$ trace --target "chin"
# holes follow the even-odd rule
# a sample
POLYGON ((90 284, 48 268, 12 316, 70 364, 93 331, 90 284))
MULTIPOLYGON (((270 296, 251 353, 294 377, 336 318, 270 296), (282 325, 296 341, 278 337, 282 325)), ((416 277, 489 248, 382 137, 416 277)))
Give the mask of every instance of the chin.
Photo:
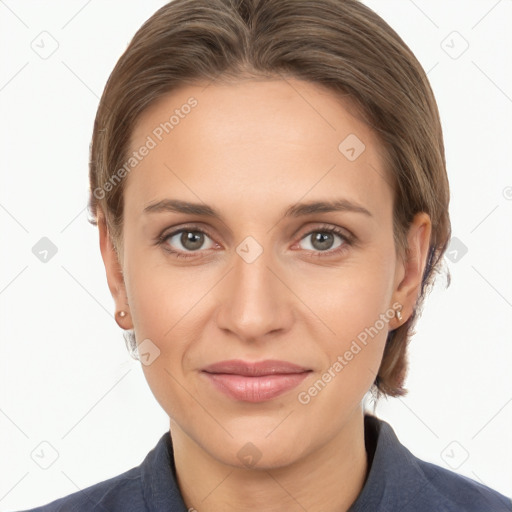
POLYGON ((290 465, 302 457, 306 449, 304 436, 294 430, 284 429, 279 433, 279 426, 273 433, 271 429, 241 429, 237 432, 230 431, 233 435, 233 439, 225 439, 211 446, 211 437, 207 438, 210 445, 210 453, 220 462, 239 468, 262 470, 269 469, 274 469, 290 465))

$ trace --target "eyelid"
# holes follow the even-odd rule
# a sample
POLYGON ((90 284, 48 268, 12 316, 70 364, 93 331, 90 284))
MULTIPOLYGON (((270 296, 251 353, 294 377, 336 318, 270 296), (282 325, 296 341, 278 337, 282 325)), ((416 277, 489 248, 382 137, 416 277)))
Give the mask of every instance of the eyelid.
POLYGON ((313 233, 320 232, 331 232, 343 238, 349 242, 355 241, 355 236, 348 229, 335 225, 323 223, 316 225, 312 228, 308 228, 300 237, 299 240, 301 240, 305 237, 313 233))

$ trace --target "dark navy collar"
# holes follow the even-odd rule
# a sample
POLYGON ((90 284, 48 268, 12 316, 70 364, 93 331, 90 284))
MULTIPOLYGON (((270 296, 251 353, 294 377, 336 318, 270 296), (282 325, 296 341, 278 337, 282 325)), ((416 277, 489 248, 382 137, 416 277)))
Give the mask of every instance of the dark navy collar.
POLYGON ((170 432, 166 432, 160 439, 154 449, 149 452, 141 466, 141 476, 144 499, 146 503, 148 512, 161 512, 165 510, 174 511, 187 510, 177 483, 176 469, 175 468, 172 443, 170 432))
MULTIPOLYGON (((367 414, 364 418, 364 438, 370 468, 362 490, 350 508, 349 512, 459 512, 512 512, 512 501, 507 497, 480 483, 431 463, 420 460, 401 444, 390 425, 377 417, 367 414)), ((43 506, 26 512, 88 512, 92 510, 106 512, 187 512, 177 481, 172 442, 170 433, 166 432, 140 465, 126 472, 43 506)))
MULTIPOLYGON (((363 512, 374 511, 391 512, 400 511, 429 512, 433 510, 447 512, 478 512, 494 510, 493 512, 512 512, 512 501, 507 497, 480 483, 431 463, 420 460, 401 444, 389 423, 367 413, 364 417, 365 443, 370 468, 362 490, 348 512, 363 512)), ((149 512, 171 511, 176 512, 187 512, 177 482, 172 443, 170 433, 166 432, 140 466, 143 498, 149 512)))
MULTIPOLYGON (((420 492, 425 484, 421 470, 415 463, 415 459, 409 451, 400 444, 389 423, 367 413, 364 418, 365 442, 370 469, 364 486, 359 496, 350 509, 350 512, 387 509, 377 507, 389 506, 389 510, 398 506, 405 506, 420 492), (403 487, 404 482, 408 482, 407 488, 403 487)), ((144 497, 150 511, 175 510, 180 507, 186 510, 177 482, 172 443, 170 433, 166 432, 152 451, 148 454, 141 467, 141 474, 144 497)))
POLYGON ((358 497, 349 510, 349 512, 360 512, 372 510, 408 510, 418 494, 424 492, 429 484, 411 452, 401 444, 389 423, 369 414, 365 414, 364 420, 365 430, 365 443, 371 466, 362 490, 358 497))

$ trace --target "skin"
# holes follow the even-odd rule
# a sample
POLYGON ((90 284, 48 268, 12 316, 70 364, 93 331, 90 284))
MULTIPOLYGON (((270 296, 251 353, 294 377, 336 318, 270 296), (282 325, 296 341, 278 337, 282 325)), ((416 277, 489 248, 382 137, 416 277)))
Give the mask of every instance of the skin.
POLYGON ((409 318, 419 293, 431 231, 430 217, 423 213, 415 217, 407 237, 411 256, 404 262, 396 252, 393 240, 392 213, 393 194, 381 162, 379 142, 367 126, 352 116, 333 93, 313 84, 297 80, 241 80, 235 83, 183 87, 163 97, 141 116, 132 135, 132 148, 139 148, 156 127, 193 95, 199 103, 126 177, 123 246, 118 259, 102 216, 99 223, 100 245, 108 281, 117 309, 129 314, 118 322, 125 329, 134 329, 138 342, 148 339, 161 351, 157 358, 143 369, 154 396, 169 416, 178 480, 186 505, 201 512, 241 510, 332 512, 346 511, 360 493, 369 469, 364 445, 363 400, 378 373, 387 334, 401 323, 393 317, 308 404, 299 403, 298 393, 311 387, 350 347, 353 340, 397 302, 402 305, 402 323, 409 318), (267 402, 251 403, 234 400, 216 390, 200 371, 207 364, 229 359, 290 361, 313 370, 298 387, 267 402), (295 203, 343 198, 367 208, 372 216, 350 211, 325 212, 285 218, 282 212, 295 203), (170 212, 143 213, 144 207, 167 198, 208 204, 221 213, 222 220, 195 214, 170 212), (203 246, 183 245, 179 234, 157 244, 160 235, 173 233, 184 226, 190 231, 206 230, 203 246), (367 147, 355 161, 349 161, 337 147, 350 134, 355 134, 367 147), (248 264, 235 249, 250 235, 264 251, 248 264), (315 242, 314 233, 325 233, 325 227, 336 227, 355 238, 351 245, 334 233, 323 246, 315 242), (250 468, 236 455, 250 441, 260 459, 250 468), (165 250, 166 246, 192 257, 179 259, 165 250))

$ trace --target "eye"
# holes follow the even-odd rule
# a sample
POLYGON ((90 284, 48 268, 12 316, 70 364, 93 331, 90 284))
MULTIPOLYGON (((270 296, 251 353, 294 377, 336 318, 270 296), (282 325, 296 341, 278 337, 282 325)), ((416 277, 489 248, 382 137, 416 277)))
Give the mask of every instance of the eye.
POLYGON ((303 246, 306 250, 312 251, 318 253, 329 253, 329 255, 345 250, 351 243, 349 236, 337 228, 328 226, 330 227, 321 227, 307 233, 300 241, 306 241, 305 247, 303 246))
MULTIPOLYGON (((170 233, 165 233, 158 237, 157 243, 163 246, 164 250, 172 254, 173 257, 180 258, 193 258, 199 255, 203 251, 210 249, 214 249, 220 246, 204 231, 196 227, 183 227, 170 233)), ((319 226, 302 237, 297 245, 310 252, 312 256, 317 257, 338 255, 348 249, 353 243, 352 237, 337 227, 329 226, 319 226)))
POLYGON ((216 244, 211 239, 204 231, 197 229, 190 229, 182 228, 180 230, 160 236, 159 242, 164 246, 166 250, 172 253, 177 257, 190 257, 194 255, 187 255, 186 253, 198 252, 202 249, 204 250, 213 248, 216 244))

